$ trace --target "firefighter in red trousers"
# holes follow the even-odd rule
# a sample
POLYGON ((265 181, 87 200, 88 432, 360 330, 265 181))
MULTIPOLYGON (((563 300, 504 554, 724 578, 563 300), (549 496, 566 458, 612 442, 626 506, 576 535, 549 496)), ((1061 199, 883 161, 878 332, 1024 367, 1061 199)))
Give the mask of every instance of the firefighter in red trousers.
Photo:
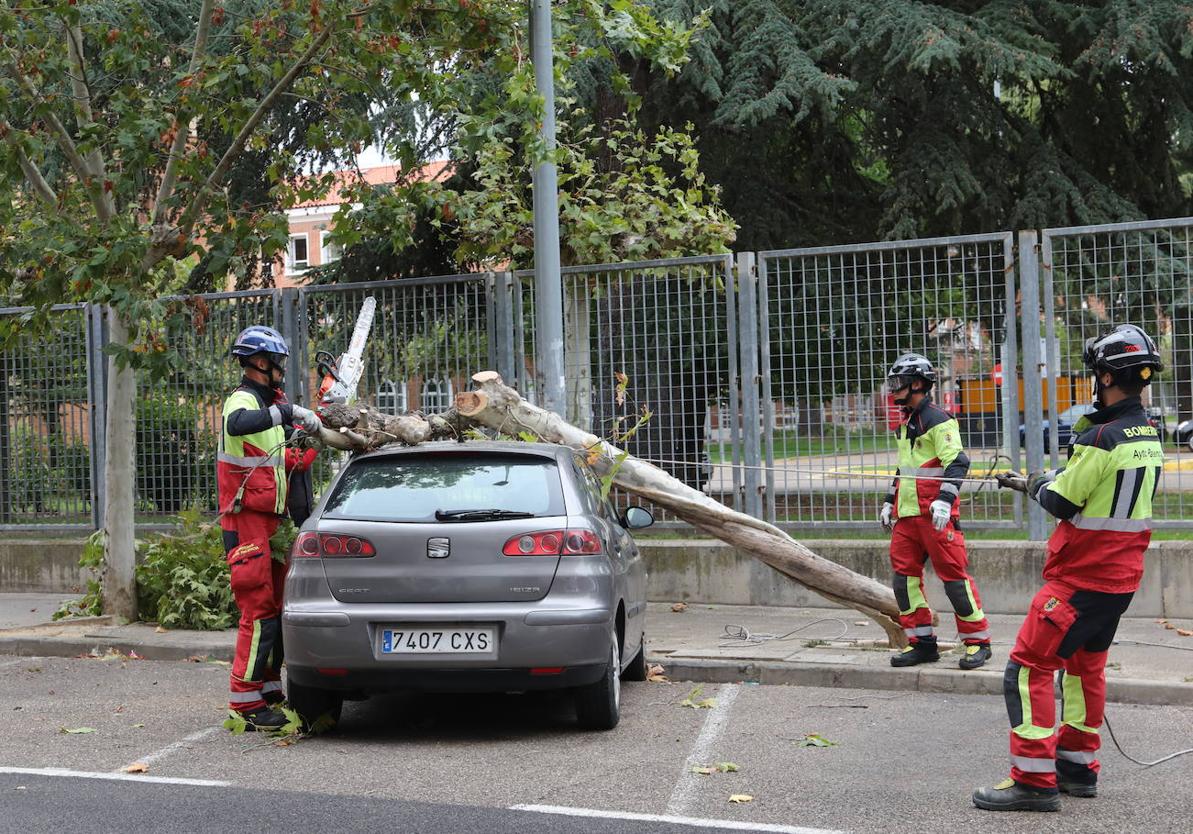
POLYGON ((1004 674, 1004 692, 1010 720, 1011 777, 998 785, 975 790, 972 802, 986 810, 1059 811, 1061 791, 1076 797, 1095 797, 1100 766, 1097 756, 1105 699, 1105 664, 1118 624, 1141 581, 1145 549, 1149 545, 1153 497, 1164 462, 1159 432, 1148 420, 1139 397, 1162 366, 1155 342, 1137 326, 1125 325, 1086 343, 1083 360, 1095 377, 1095 411, 1078 421, 1071 457, 1063 470, 1033 473, 1025 479, 1013 473, 998 477, 1001 485, 1023 491, 1061 521, 1048 541, 1043 587, 1032 601, 1004 674), (1061 731, 1055 729, 1054 674, 1061 671, 1061 731))
POLYGON ((879 517, 884 528, 892 531, 890 555, 894 576, 893 587, 900 610, 900 622, 909 638, 909 646, 891 657, 891 666, 904 667, 940 660, 931 614, 923 589, 924 564, 930 559, 954 610, 957 629, 966 647, 958 665, 967 670, 979 668, 991 658, 989 627, 976 585, 967 572, 967 553, 959 521, 958 500, 961 480, 968 472, 970 462, 961 445, 957 420, 931 402, 930 392, 937 378, 933 367, 926 357, 912 352, 899 357, 887 375, 888 388, 904 414, 897 435, 899 470, 879 517))
POLYGON ((281 388, 289 349, 281 335, 270 327, 254 326, 241 331, 231 351, 245 371, 240 384, 225 401, 222 413, 222 432, 217 464, 217 480, 224 544, 230 568, 232 592, 241 614, 230 681, 229 707, 245 717, 249 729, 281 727, 287 720, 275 706, 284 700, 279 677, 283 654, 280 619, 286 565, 271 558, 270 540, 286 512, 291 475, 305 471, 314 460, 315 450, 288 449, 284 444, 296 425, 309 435, 317 433, 322 423, 314 412, 287 402, 281 388))

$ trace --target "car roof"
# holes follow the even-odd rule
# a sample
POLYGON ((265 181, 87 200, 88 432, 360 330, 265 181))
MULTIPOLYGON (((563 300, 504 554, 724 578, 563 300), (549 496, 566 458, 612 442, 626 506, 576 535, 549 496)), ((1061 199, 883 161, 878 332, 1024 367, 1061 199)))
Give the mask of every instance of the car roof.
POLYGON ((411 454, 461 453, 516 454, 561 460, 576 453, 571 448, 557 444, 536 442, 481 440, 468 440, 463 442, 453 441, 433 441, 413 446, 391 445, 356 456, 354 460, 374 459, 411 454))

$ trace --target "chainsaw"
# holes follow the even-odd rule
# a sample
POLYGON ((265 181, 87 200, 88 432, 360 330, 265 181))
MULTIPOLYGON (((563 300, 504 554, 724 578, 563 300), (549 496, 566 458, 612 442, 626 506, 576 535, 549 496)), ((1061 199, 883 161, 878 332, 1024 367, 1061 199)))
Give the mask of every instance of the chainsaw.
POLYGON ((374 319, 376 303, 374 297, 368 297, 364 301, 355 324, 348 348, 337 360, 329 351, 317 351, 315 357, 317 371, 323 378, 316 397, 319 411, 331 404, 352 404, 357 399, 358 387, 364 371, 364 352, 374 319))

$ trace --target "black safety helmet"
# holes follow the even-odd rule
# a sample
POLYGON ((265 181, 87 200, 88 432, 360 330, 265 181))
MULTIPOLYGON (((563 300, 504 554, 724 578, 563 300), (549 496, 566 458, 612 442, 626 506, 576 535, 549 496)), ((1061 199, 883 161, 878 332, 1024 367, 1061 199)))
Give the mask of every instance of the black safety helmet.
POLYGON ((891 367, 887 375, 888 390, 892 392, 897 391, 909 386, 917 379, 925 382, 924 391, 930 390, 937 380, 936 372, 929 360, 921 354, 915 353, 906 353, 899 357, 891 367))
POLYGON ((1163 365, 1156 343, 1138 326, 1126 324, 1117 327, 1109 333, 1086 341, 1083 356, 1084 363, 1095 374, 1108 372, 1113 375, 1115 384, 1150 384, 1155 374, 1163 370, 1163 365))

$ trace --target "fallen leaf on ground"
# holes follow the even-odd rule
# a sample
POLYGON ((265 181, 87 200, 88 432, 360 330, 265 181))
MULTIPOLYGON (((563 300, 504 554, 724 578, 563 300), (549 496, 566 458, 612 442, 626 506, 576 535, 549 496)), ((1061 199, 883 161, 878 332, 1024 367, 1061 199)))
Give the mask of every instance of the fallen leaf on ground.
POLYGON ((687 610, 687 604, 683 602, 675 602, 671 607, 671 611, 675 613, 681 613, 687 610))
POLYGON ((730 796, 728 801, 731 803, 738 804, 747 803, 752 801, 754 797, 752 795, 744 794, 735 794, 730 796))
POLYGON ((73 728, 61 727, 59 733, 66 734, 89 734, 97 732, 94 728, 86 727, 73 728))
POLYGON ((652 664, 648 667, 647 674, 647 682, 669 682, 668 678, 664 675, 664 666, 657 664, 652 664))
POLYGON ((721 772, 737 772, 741 769, 736 763, 730 762, 721 762, 717 764, 717 769, 721 772))
POLYGON ((717 772, 717 768, 710 766, 694 766, 690 769, 692 773, 702 775, 710 775, 717 772))
POLYGON ((123 768, 123 772, 130 773, 147 773, 150 767, 144 762, 136 762, 123 768))
POLYGON ((145 727, 146 726, 142 723, 137 723, 132 725, 133 728, 140 729, 145 727))
POLYGON ((1193 630, 1177 628, 1176 630, 1177 634, 1184 637, 1188 637, 1193 636, 1193 630))
POLYGON ((811 733, 806 735, 796 743, 801 747, 818 747, 816 748, 837 746, 837 743, 827 739, 820 735, 815 733, 811 733))
POLYGON ((717 703, 717 698, 698 698, 703 692, 702 687, 698 686, 692 689, 687 696, 680 702, 680 706, 695 709, 710 709, 715 707, 717 703))
POLYGON ((159 625, 155 629, 155 633, 167 633, 167 629, 159 625))
POLYGON ((130 650, 127 656, 131 659, 143 659, 143 657, 135 652, 135 650, 130 650))
POLYGON ((858 626, 865 626, 869 624, 868 621, 854 621, 853 625, 858 626))

